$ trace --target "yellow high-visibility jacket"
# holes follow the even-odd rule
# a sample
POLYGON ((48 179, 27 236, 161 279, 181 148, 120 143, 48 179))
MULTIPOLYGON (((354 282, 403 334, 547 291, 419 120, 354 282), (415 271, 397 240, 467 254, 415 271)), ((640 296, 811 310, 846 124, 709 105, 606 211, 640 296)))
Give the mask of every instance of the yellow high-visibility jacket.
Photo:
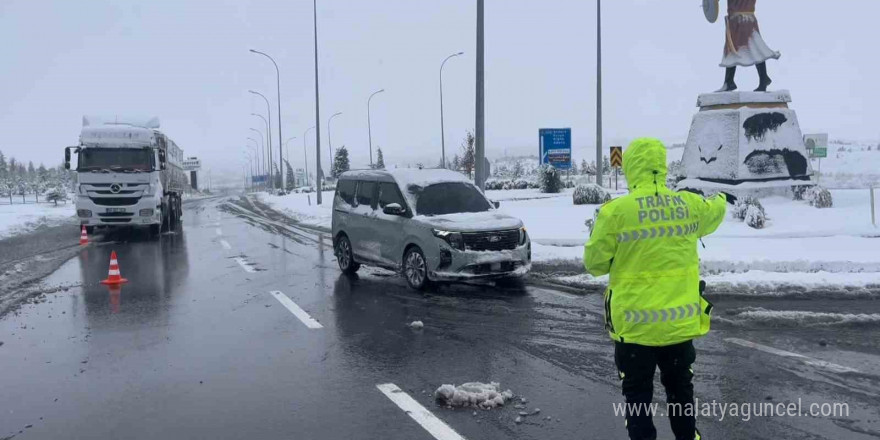
POLYGON ((715 231, 725 217, 726 201, 723 193, 707 198, 688 192, 673 192, 666 187, 667 169, 665 146, 658 139, 643 138, 633 141, 624 153, 623 168, 630 190, 629 194, 606 203, 600 207, 593 230, 584 250, 584 267, 593 276, 610 274, 609 285, 605 293, 605 323, 611 337, 615 341, 652 346, 667 346, 703 336, 709 331, 711 304, 702 297, 700 286, 699 261, 696 246, 699 239, 715 231))

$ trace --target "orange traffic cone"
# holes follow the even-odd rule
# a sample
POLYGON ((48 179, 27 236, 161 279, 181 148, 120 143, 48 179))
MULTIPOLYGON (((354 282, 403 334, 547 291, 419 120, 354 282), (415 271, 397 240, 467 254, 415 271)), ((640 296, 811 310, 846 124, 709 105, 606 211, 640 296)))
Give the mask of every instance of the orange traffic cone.
POLYGON ((121 277, 116 254, 115 251, 111 251, 110 262, 108 277, 107 279, 101 281, 102 284, 109 285, 117 285, 122 283, 126 283, 128 280, 121 277))
POLYGON ((85 225, 82 225, 81 232, 81 234, 79 242, 80 245, 84 245, 88 244, 88 238, 85 225))

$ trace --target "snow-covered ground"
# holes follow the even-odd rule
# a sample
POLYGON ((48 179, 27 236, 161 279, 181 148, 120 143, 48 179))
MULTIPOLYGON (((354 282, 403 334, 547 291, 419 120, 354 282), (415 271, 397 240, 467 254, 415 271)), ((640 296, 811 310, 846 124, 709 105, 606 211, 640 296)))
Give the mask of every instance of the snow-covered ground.
POLYGON ((42 225, 52 226, 67 222, 73 222, 75 214, 75 205, 69 201, 65 203, 61 202, 56 206, 52 203, 0 204, 0 239, 15 235, 26 233, 33 230, 42 225))
MULTIPOLYGON (((769 218, 767 226, 758 231, 729 216, 715 233, 703 240, 705 247, 699 247, 703 271, 709 281, 734 286, 744 293, 764 292, 768 286, 791 285, 806 287, 831 286, 849 286, 855 289, 880 285, 880 230, 871 225, 870 192, 864 189, 832 190, 834 208, 817 209, 804 202, 776 196, 761 199, 769 218)), ((546 272, 560 271, 559 280, 576 285, 604 283, 604 278, 594 279, 586 274, 572 275, 573 271, 580 271, 584 243, 590 234, 583 221, 593 217, 596 205, 573 205, 571 188, 559 194, 542 194, 534 189, 488 191, 486 196, 501 203, 500 209, 523 220, 533 242, 533 261, 546 272)), ((261 194, 260 199, 306 225, 330 228, 331 211, 329 204, 314 205, 314 195, 300 194, 273 196, 261 194)), ((332 201, 332 192, 326 192, 323 199, 332 201)))

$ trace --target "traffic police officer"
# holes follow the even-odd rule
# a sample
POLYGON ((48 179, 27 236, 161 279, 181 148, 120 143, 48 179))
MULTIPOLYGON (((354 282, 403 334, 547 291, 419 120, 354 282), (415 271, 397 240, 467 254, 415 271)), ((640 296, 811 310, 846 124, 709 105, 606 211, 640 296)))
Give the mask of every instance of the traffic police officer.
POLYGON ((594 276, 609 274, 609 284, 604 296, 605 326, 615 344, 615 360, 627 405, 626 425, 630 439, 656 439, 656 432, 651 417, 643 412, 652 401, 654 371, 659 367, 669 403, 677 404, 681 412, 669 415, 672 430, 677 440, 699 439, 701 434, 696 430, 693 404, 692 365, 695 360, 695 351, 692 340, 709 332, 711 305, 702 295, 704 283, 699 279, 699 263, 696 244, 699 239, 715 231, 725 216, 725 202, 734 203, 735 197, 723 193, 707 198, 688 192, 673 192, 666 187, 667 167, 665 146, 658 139, 642 138, 632 142, 624 154, 623 169, 631 193, 606 203, 600 207, 589 241, 585 244, 584 263, 587 271, 594 276), (636 414, 633 407, 642 403, 642 414, 636 414))

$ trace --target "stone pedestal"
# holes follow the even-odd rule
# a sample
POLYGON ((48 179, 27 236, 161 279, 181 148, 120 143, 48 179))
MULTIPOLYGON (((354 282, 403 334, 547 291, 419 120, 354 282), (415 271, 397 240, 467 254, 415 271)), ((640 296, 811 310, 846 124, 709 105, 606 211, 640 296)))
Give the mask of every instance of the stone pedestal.
POLYGON ((686 179, 679 183, 679 188, 692 188, 714 190, 724 190, 749 189, 798 185, 810 185, 811 167, 795 112, 788 104, 792 98, 787 90, 769 92, 719 92, 699 95, 697 104, 700 110, 694 115, 682 159, 686 179))

